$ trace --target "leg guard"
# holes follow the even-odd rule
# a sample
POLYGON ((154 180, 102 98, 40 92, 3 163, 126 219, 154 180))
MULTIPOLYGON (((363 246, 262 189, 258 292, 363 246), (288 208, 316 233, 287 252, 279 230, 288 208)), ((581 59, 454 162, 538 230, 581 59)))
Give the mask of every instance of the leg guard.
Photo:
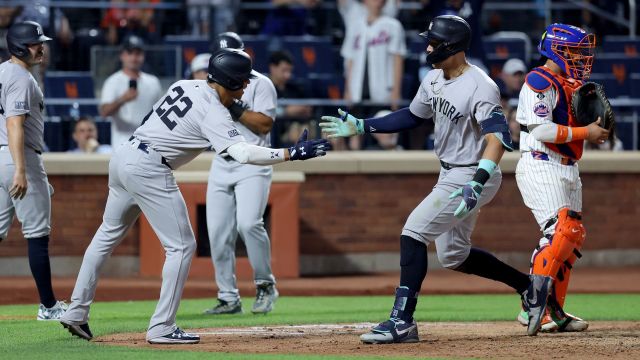
POLYGON ((532 258, 532 267, 531 272, 535 274, 551 276, 555 279, 554 283, 555 287, 554 296, 560 306, 564 305, 570 275, 570 271, 577 258, 581 257, 580 250, 585 239, 586 233, 581 221, 581 215, 564 207, 559 211, 554 234, 549 243, 543 244, 535 251, 532 258))

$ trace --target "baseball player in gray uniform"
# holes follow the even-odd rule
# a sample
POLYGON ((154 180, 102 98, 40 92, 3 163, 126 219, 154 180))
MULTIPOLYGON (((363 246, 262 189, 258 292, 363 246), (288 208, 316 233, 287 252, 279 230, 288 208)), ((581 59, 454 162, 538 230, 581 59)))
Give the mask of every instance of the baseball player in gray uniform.
POLYGON ((38 23, 27 21, 12 25, 7 34, 7 42, 11 59, 0 64, 0 169, 0 241, 6 238, 15 214, 21 224, 23 234, 28 242, 29 265, 39 293, 40 301, 37 320, 58 320, 65 310, 67 305, 56 299, 52 288, 49 252, 49 243, 52 187, 48 183, 41 156, 44 146, 43 94, 31 72, 32 67, 41 63, 44 55, 44 42, 52 39, 43 34, 42 28, 38 23))
MULTIPOLYGON (((252 313, 267 313, 271 311, 278 296, 271 267, 270 241, 263 223, 263 216, 267 203, 271 183, 272 167, 240 163, 231 158, 218 156, 213 159, 208 182, 207 197, 207 221, 212 260, 215 268, 215 278, 218 289, 218 304, 211 309, 205 310, 205 314, 230 314, 242 312, 242 308, 235 273, 235 250, 236 240, 239 233, 245 244, 250 263, 254 271, 254 281, 256 285, 256 299, 252 308, 252 313)), ((277 104, 277 94, 274 86, 270 79, 254 70, 251 74, 254 76, 240 100, 236 100, 229 108, 232 118, 248 143, 259 146, 270 147, 270 131, 273 125, 277 104)), ((244 45, 240 37, 232 31, 218 35, 214 42, 213 54, 221 48, 244 49, 244 45)))
POLYGON ((199 336, 187 333, 176 326, 175 319, 196 244, 184 200, 178 188, 172 171, 189 162, 203 151, 212 147, 220 154, 228 155, 240 163, 267 165, 290 160, 304 160, 323 155, 330 148, 326 140, 306 140, 305 132, 296 145, 288 149, 270 149, 248 144, 232 119, 227 108, 235 99, 239 99, 252 76, 251 59, 246 53, 238 50, 223 49, 209 59, 208 80, 182 80, 171 85, 166 95, 153 106, 129 141, 122 144, 112 156, 109 166, 109 193, 102 223, 86 251, 68 310, 60 321, 73 335, 89 340, 93 337, 88 325, 89 309, 94 297, 100 269, 142 211, 163 245, 166 253, 159 301, 150 322, 146 337, 150 344, 191 344, 199 342, 199 336))
POLYGON ((390 133, 417 127, 427 119, 433 119, 435 126, 435 152, 441 163, 440 176, 432 191, 411 213, 402 231, 400 260, 401 270, 400 285, 396 290, 396 296, 389 320, 382 322, 360 338, 363 343, 394 343, 418 341, 418 329, 413 317, 420 289, 427 272, 427 245, 435 241, 438 258, 444 267, 502 282, 514 288, 522 297, 524 307, 529 310, 528 335, 537 335, 552 283, 551 277, 525 274, 504 263, 486 251, 472 247, 470 237, 478 215, 478 210, 495 196, 501 183, 501 172, 497 165, 505 149, 511 152, 512 148, 507 122, 502 112, 498 87, 484 72, 466 61, 465 52, 470 45, 471 31, 467 22, 458 16, 444 15, 435 18, 421 35, 427 39, 427 60, 435 67, 423 80, 417 94, 409 106, 383 117, 361 120, 340 110, 340 118, 323 116, 323 131, 333 137, 376 132, 390 133))

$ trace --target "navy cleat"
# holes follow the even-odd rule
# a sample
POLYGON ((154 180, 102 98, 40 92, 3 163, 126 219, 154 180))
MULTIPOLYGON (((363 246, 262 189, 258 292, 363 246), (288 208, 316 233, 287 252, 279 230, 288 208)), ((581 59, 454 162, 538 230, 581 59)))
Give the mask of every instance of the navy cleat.
POLYGON ((60 322, 64 328, 65 328, 73 335, 88 341, 93 338, 92 332, 90 330, 88 323, 77 325, 68 322, 62 319, 60 322))
POLYGON ((187 333, 179 328, 177 328, 174 332, 166 335, 151 339, 146 340, 151 344, 195 344, 199 343, 200 339, 199 335, 187 333))
POLYGON ((523 309, 528 313, 528 319, 527 334, 530 336, 535 336, 540 329, 542 321, 545 315, 547 301, 552 289, 553 281, 551 277, 539 275, 529 275, 531 282, 528 289, 521 293, 523 309))
POLYGON ((402 343, 411 343, 419 341, 418 330, 415 320, 409 323, 399 319, 392 318, 377 325, 368 333, 361 335, 360 340, 366 344, 379 344, 402 343))

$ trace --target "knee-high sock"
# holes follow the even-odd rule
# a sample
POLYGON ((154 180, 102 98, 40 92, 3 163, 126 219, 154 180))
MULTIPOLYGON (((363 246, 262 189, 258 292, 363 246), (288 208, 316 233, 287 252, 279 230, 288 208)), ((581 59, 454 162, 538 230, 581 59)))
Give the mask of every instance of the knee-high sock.
POLYGON ((41 237, 28 239, 28 249, 29 265, 39 293, 40 301, 45 307, 50 308, 56 304, 56 299, 52 288, 50 262, 48 249, 49 245, 49 235, 41 237))
POLYGON ((400 286, 396 291, 396 299, 391 317, 397 317, 407 322, 413 321, 413 316, 417 303, 417 297, 423 281, 426 276, 428 267, 427 248, 425 244, 408 236, 401 236, 401 257, 400 261, 401 269, 400 286))
POLYGON ((515 289, 520 294, 527 290, 530 280, 528 275, 521 272, 496 258, 495 256, 479 248, 471 248, 469 255, 465 261, 458 267, 454 270, 470 274, 474 274, 486 278, 501 282, 515 289))

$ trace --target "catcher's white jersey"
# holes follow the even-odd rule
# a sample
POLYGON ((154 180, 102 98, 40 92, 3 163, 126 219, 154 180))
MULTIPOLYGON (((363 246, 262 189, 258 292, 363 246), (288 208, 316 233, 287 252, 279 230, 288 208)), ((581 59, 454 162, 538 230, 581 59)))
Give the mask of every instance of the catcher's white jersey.
MULTIPOLYGON (((559 209, 566 207, 578 212, 582 211, 582 187, 577 163, 567 162, 562 156, 534 138, 530 133, 520 132, 521 140, 520 144, 521 158, 518 163, 516 171, 516 180, 525 204, 531 209, 542 231, 548 220, 556 216, 559 209)), ((524 84, 519 96, 516 119, 520 124, 525 126, 538 124, 553 123, 553 111, 557 105, 557 92, 553 86, 545 91, 539 92, 533 91, 528 84, 524 84)), ((553 226, 544 233, 553 233, 553 226)))
POLYGON ((166 96, 158 101, 144 119, 142 125, 134 132, 134 136, 143 142, 147 143, 167 160, 174 170, 187 163, 205 150, 213 147, 216 152, 222 152, 235 143, 244 142, 245 139, 231 117, 227 109, 220 101, 218 93, 207 84, 206 80, 181 80, 171 85, 166 96))
POLYGON ((439 159, 451 164, 468 164, 477 163, 481 158, 484 148, 484 137, 481 133, 480 123, 489 118, 492 111, 502 111, 500 104, 499 91, 495 82, 476 66, 470 64, 470 68, 458 77, 448 80, 444 78, 443 71, 438 69, 430 71, 424 78, 416 95, 410 105, 410 112, 422 118, 433 118, 435 126, 434 132, 435 140, 435 153, 439 159))

